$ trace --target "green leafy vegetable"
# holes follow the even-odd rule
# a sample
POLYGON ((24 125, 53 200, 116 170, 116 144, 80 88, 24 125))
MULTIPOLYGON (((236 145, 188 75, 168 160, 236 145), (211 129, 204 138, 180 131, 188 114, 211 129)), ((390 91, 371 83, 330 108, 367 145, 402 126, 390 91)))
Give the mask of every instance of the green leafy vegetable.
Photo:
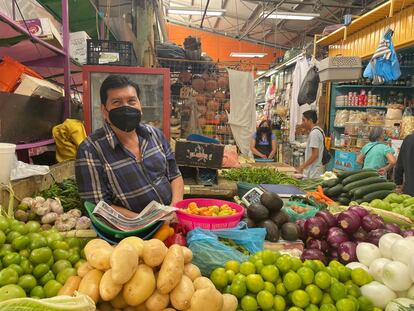
POLYGON ((79 209, 84 212, 84 210, 79 194, 77 185, 75 180, 71 179, 66 179, 60 183, 55 182, 47 189, 41 192, 40 195, 46 199, 51 197, 52 199, 56 197, 60 199, 63 208, 65 212, 66 212, 72 209, 79 209))
POLYGON ((222 175, 225 179, 234 181, 250 183, 255 184, 285 184, 298 185, 299 181, 296 179, 281 172, 276 171, 270 168, 237 168, 223 171, 222 175))

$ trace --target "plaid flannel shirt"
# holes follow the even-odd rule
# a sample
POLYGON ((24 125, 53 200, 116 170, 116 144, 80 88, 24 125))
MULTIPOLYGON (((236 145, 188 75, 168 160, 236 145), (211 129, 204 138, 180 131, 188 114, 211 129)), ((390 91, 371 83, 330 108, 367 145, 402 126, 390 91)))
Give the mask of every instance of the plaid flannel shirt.
POLYGON ((168 142, 160 130, 148 125, 141 125, 137 130, 141 150, 142 160, 138 161, 133 154, 122 145, 109 125, 105 124, 102 128, 98 129, 83 141, 78 150, 75 166, 76 178, 81 198, 86 201, 97 203, 102 200, 109 204, 119 205, 135 212, 139 212, 149 203, 154 200, 164 204, 171 204, 172 192, 170 182, 181 175, 176 164, 175 157, 168 142))

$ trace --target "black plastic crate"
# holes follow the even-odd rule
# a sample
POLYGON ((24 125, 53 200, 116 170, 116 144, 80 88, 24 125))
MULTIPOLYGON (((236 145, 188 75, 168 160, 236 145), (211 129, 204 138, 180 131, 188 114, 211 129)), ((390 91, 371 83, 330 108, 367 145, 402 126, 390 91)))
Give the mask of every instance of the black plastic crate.
POLYGON ((98 39, 87 39, 87 64, 94 65, 111 65, 132 66, 136 66, 136 59, 132 44, 131 42, 125 41, 98 40, 98 39), (110 61, 109 53, 118 53, 117 60, 110 61), (108 58, 105 61, 104 58, 108 58))

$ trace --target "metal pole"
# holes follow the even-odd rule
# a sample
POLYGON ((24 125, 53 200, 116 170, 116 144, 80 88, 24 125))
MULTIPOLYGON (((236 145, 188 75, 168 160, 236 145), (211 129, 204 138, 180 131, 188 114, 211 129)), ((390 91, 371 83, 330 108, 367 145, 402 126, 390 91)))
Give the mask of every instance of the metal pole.
POLYGON ((210 1, 211 0, 207 0, 207 1, 204 11, 201 22, 200 27, 201 28, 203 28, 203 24, 208 8, 210 1))
POLYGON ((16 5, 15 1, 17 0, 12 0, 12 12, 13 20, 16 20, 16 10, 15 5, 16 5))
POLYGON ((65 95, 64 100, 64 119, 69 118, 71 113, 70 104, 70 63, 69 44, 70 40, 69 27, 69 11, 68 0, 62 0, 61 3, 62 15, 63 37, 63 51, 64 53, 63 58, 64 80, 64 91, 65 95))

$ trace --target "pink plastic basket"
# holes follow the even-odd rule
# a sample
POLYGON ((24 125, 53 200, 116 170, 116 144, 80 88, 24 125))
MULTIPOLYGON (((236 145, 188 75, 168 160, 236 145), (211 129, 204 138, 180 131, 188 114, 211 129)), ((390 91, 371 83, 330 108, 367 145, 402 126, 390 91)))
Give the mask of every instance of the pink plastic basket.
POLYGON ((176 214, 179 221, 187 230, 191 230, 197 227, 210 230, 232 228, 236 227, 242 217, 244 213, 244 208, 236 203, 231 202, 222 200, 210 199, 196 198, 179 201, 175 205, 176 208, 183 209, 187 208, 189 203, 194 202, 200 207, 203 207, 215 205, 220 206, 226 204, 233 208, 237 210, 237 214, 229 216, 205 216, 191 215, 183 211, 177 210, 176 214))

